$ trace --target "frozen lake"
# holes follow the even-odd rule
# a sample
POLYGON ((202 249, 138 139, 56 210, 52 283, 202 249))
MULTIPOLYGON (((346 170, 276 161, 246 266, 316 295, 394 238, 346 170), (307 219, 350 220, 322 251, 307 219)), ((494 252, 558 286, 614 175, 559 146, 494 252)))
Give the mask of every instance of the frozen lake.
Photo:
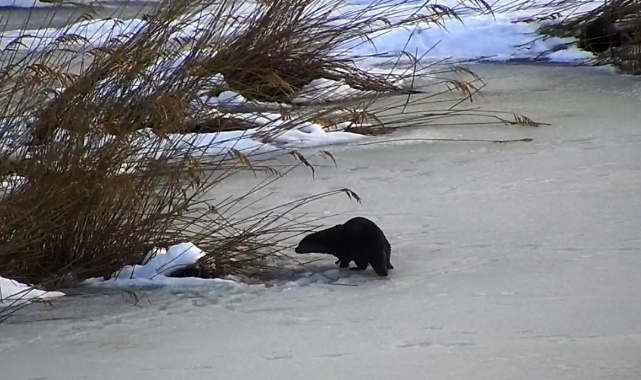
MULTIPOLYGON (((472 68, 490 82, 476 106, 520 113, 551 124, 537 129, 518 127, 456 127, 417 129, 398 133, 388 138, 419 137, 498 138, 534 138, 534 142, 513 144, 420 142, 327 148, 338 160, 338 167, 319 168, 314 180, 308 171, 299 170, 270 186, 275 202, 349 186, 363 198, 362 207, 342 196, 315 203, 303 211, 337 215, 326 223, 341 222, 356 214, 372 218, 382 227, 391 243, 394 268, 389 278, 377 278, 370 268, 366 273, 343 272, 356 286, 322 284, 233 294, 201 288, 196 291, 152 291, 135 307, 120 295, 63 297, 52 312, 30 305, 31 313, 0 325, 0 372, 5 379, 91 380, 136 378, 171 379, 419 379, 502 380, 537 379, 625 380, 641 378, 641 219, 641 128, 641 81, 589 68, 518 65, 477 65, 472 68)), ((227 191, 252 185, 252 176, 228 183, 227 191)), ((334 268, 331 256, 320 268, 334 268)))

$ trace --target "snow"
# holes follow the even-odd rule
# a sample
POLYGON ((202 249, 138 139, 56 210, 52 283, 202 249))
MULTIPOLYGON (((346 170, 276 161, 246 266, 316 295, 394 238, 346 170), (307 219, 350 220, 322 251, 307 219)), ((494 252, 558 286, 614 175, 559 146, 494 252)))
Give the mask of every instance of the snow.
MULTIPOLYGON (((395 54, 402 50, 421 56, 427 53, 426 59, 432 60, 453 59, 451 60, 480 59, 495 61, 531 59, 543 57, 552 61, 579 62, 592 58, 591 54, 571 47, 562 54, 557 53, 550 56, 544 56, 546 51, 561 44, 574 41, 574 39, 551 38, 529 44, 536 36, 537 23, 518 23, 514 21, 541 12, 540 7, 529 10, 508 11, 492 15, 486 14, 480 15, 469 12, 462 12, 462 23, 456 20, 444 20, 444 28, 422 22, 416 22, 413 28, 399 27, 387 32, 369 35, 370 41, 353 41, 344 46, 343 55, 358 57, 384 53, 395 54)), ((64 30, 47 29, 23 31, 5 31, 0 40, 0 48, 4 48, 9 43, 23 33, 29 36, 22 39, 24 46, 33 49, 41 47, 66 33, 78 34, 86 38, 94 45, 102 44, 112 37, 135 32, 146 24, 142 19, 132 19, 119 22, 112 20, 85 21, 70 26, 64 30)), ((380 5, 364 14, 384 14, 388 19, 396 20, 409 16, 421 2, 417 1, 401 6, 380 5)), ((354 14, 369 2, 351 1, 341 9, 334 11, 335 15, 341 14, 354 14)), ((582 4, 581 11, 592 9, 601 4, 598 0, 582 4)), ((457 10, 457 0, 442 0, 433 3, 449 6, 457 10)), ((198 29, 195 24, 175 35, 193 35, 198 29)), ((502 0, 491 4, 498 9, 512 4, 512 0, 502 0)), ((251 2, 242 7, 237 13, 247 12, 251 7, 251 2)), ((540 6, 546 2, 539 1, 530 3, 540 6)), ((193 23, 206 22, 202 19, 193 23)))
MULTIPOLYGON (((293 172, 265 190, 279 203, 336 188, 350 187, 363 197, 362 206, 338 196, 311 204, 291 216, 329 214, 328 225, 360 214, 379 223, 391 243, 394 269, 388 278, 379 278, 370 270, 360 273, 338 270, 331 256, 301 269, 340 277, 335 281, 288 284, 304 278, 283 273, 278 286, 245 288, 226 279, 182 286, 177 283, 143 291, 149 298, 135 304, 107 287, 93 287, 94 295, 79 297, 62 297, 53 309, 34 302, 0 327, 2 378, 63 380, 128 378, 183 379, 227 378, 296 379, 413 379, 421 376, 446 380, 520 380, 539 379, 626 380, 639 378, 641 255, 640 225, 641 135, 638 124, 641 82, 594 69, 547 66, 480 64, 473 69, 489 83, 480 102, 484 108, 518 112, 551 124, 534 129, 511 126, 456 126, 405 131, 405 137, 512 138, 532 137, 534 142, 517 144, 445 143, 384 144, 361 147, 332 147, 339 167, 319 167, 314 179, 306 172, 293 172)), ((247 189, 263 179, 248 175, 217 186, 216 198, 247 189)), ((250 198, 247 213, 265 207, 265 203, 252 207, 250 198)), ((421 105, 410 105, 412 112, 421 112, 421 105)))
POLYGON ((9 306, 14 307, 35 301, 42 300, 48 300, 54 298, 61 297, 65 295, 64 293, 57 291, 43 291, 11 279, 7 279, 0 276, 0 308, 9 306))

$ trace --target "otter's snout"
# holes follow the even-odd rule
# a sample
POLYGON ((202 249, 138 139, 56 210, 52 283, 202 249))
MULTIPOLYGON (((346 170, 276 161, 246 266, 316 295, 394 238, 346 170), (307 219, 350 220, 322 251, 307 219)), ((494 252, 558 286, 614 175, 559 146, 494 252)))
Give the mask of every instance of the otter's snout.
POLYGON ((374 267, 373 265, 373 268, 375 272, 377 275, 385 277, 388 276, 388 271, 386 267, 374 267))

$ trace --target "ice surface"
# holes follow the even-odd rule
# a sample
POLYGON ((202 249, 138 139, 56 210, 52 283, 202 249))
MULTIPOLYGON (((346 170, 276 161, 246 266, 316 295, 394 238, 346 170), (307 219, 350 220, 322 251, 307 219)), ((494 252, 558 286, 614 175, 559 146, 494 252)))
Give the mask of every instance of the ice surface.
POLYGON ((31 8, 50 7, 54 5, 54 4, 43 2, 36 0, 0 0, 0 7, 4 7, 27 8, 31 8))
MULTIPOLYGON (((517 59, 547 58, 552 61, 582 61, 593 56, 572 46, 560 53, 545 56, 546 51, 561 44, 574 41, 574 39, 549 38, 544 41, 539 40, 530 44, 536 37, 536 30, 541 24, 514 22, 519 19, 539 13, 541 8, 529 10, 508 11, 491 15, 479 15, 469 12, 462 12, 462 23, 457 20, 445 20, 443 28, 418 21, 412 28, 400 27, 382 34, 370 34, 368 41, 354 41, 344 46, 343 54, 354 56, 364 56, 372 54, 393 53, 404 50, 422 57, 427 53, 426 59, 432 60, 449 59, 455 60, 466 59, 482 59, 498 61, 517 59)), ((119 23, 114 20, 85 21, 71 26, 65 30, 46 29, 23 31, 5 31, 0 39, 0 48, 4 48, 10 42, 23 33, 30 36, 22 40, 24 45, 32 49, 52 41, 67 32, 81 35, 96 45, 102 44, 110 38, 123 34, 131 33, 145 25, 144 21, 139 19, 130 19, 119 23)), ((407 17, 414 12, 422 1, 415 1, 401 6, 379 5, 363 15, 384 15, 389 19, 394 20, 407 17)), ((368 1, 350 1, 335 14, 356 14, 368 1)), ((491 3, 497 10, 514 4, 513 0, 501 0, 491 3)), ((601 4, 601 1, 585 1, 582 6, 582 11, 592 9, 601 4)), ((175 35, 190 35, 199 30, 195 24, 175 35)), ((457 9, 457 1, 451 0, 433 2, 457 9)), ((247 3, 238 13, 246 12, 252 8, 251 3, 247 3)), ((530 4, 545 4, 545 1, 537 1, 530 4)))
MULTIPOLYGON (((552 125, 536 128, 455 126, 398 132, 395 137, 534 138, 534 142, 513 144, 471 143, 393 143, 356 147, 331 147, 339 167, 318 167, 314 179, 305 171, 293 172, 267 189, 278 203, 332 189, 350 187, 364 199, 361 206, 341 196, 314 203, 298 211, 312 217, 331 215, 326 225, 357 215, 369 216, 381 226, 391 243, 394 269, 388 278, 378 278, 371 270, 361 273, 339 270, 329 256, 307 268, 337 280, 305 283, 303 275, 283 276, 278 286, 239 288, 234 281, 171 286, 146 291, 148 298, 135 304, 112 292, 84 297, 61 297, 52 309, 34 302, 11 319, 14 324, 0 324, 0 366, 3 378, 60 380, 129 378, 182 379, 224 378, 237 379, 337 379, 420 378, 473 380, 630 380, 641 376, 638 348, 641 344, 640 251, 641 130, 637 127, 641 93, 640 82, 594 69, 519 65, 478 65, 473 68, 489 82, 478 102, 483 108, 519 112, 552 125), (39 323, 17 323, 36 319, 39 323)), ((223 197, 262 180, 249 175, 219 186, 214 197, 223 197)), ((249 213, 265 203, 247 208, 249 213)))

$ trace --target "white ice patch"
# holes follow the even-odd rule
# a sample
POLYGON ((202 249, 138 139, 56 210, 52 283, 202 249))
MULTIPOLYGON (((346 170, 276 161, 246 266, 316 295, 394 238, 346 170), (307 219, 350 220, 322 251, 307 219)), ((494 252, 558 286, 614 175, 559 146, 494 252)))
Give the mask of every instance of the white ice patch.
POLYGON ((0 275, 0 308, 9 306, 13 307, 18 306, 38 300, 42 300, 60 297, 65 295, 64 293, 56 291, 46 291, 40 290, 14 280, 4 278, 0 275))

